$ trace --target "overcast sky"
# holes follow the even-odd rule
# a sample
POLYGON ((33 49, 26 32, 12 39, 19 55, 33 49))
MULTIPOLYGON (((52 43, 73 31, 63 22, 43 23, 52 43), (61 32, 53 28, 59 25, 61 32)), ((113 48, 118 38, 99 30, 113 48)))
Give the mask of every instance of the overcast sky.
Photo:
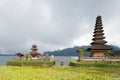
POLYGON ((101 14, 102 18, 103 26, 105 31, 104 31, 106 39, 104 39, 108 41, 108 44, 113 44, 119 46, 120 46, 120 35, 119 37, 120 31, 120 0, 0 0, 0 53, 7 53, 26 52, 30 52, 31 45, 34 44, 38 45, 39 52, 43 53, 42 52, 51 50, 62 49, 68 47, 77 46, 88 45, 91 43, 92 39, 93 31, 95 24, 96 17, 101 14))

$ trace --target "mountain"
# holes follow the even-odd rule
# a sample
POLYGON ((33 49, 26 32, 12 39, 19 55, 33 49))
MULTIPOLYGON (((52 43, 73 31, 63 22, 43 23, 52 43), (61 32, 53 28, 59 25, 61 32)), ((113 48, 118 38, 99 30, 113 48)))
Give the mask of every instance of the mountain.
POLYGON ((16 54, 8 53, 3 52, 5 53, 0 53, 0 56, 14 56, 16 54))
MULTIPOLYGON (((79 48, 83 48, 86 49, 90 46, 86 45, 88 46, 85 45, 83 46, 75 46, 71 48, 66 48, 61 50, 49 51, 45 51, 43 54, 43 55, 48 54, 48 55, 61 56, 78 56, 78 53, 76 52, 79 48)), ((116 46, 112 45, 109 46, 112 46, 113 49, 111 51, 113 56, 114 55, 119 55, 120 52, 120 48, 116 46)), ((90 56, 90 52, 85 51, 85 55, 83 56, 90 56)))
POLYGON ((114 56, 120 56, 120 47, 119 47, 112 45, 111 45, 113 49, 111 51, 111 55, 114 56))
MULTIPOLYGON (((43 55, 48 54, 48 55, 61 56, 78 56, 78 53, 76 52, 80 47, 81 49, 81 47, 85 49, 89 47, 90 46, 80 46, 82 47, 78 46, 75 46, 71 48, 66 48, 62 50, 48 51, 44 52, 43 55)), ((91 54, 89 52, 85 52, 85 56, 89 56, 91 54)))
POLYGON ((0 56, 14 56, 14 54, 0 54, 0 56))

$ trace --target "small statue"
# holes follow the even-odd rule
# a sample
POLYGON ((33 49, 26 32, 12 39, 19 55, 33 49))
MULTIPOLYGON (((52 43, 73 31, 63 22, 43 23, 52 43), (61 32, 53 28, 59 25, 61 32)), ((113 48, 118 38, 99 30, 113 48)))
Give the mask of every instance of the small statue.
POLYGON ((63 58, 61 58, 60 61, 60 65, 63 66, 63 58))
POLYGON ((53 61, 54 59, 54 55, 51 55, 50 60, 53 61))

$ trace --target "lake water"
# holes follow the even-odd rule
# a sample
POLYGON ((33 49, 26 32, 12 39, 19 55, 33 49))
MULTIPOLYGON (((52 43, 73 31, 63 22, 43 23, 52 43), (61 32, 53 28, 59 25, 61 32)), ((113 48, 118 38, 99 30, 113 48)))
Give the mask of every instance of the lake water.
MULTIPOLYGON (((60 61, 62 58, 63 61, 64 66, 65 65, 69 65, 69 62, 72 60, 77 60, 79 58, 76 56, 56 56, 54 57, 56 64, 54 65, 59 66, 60 65, 60 61)), ((16 56, 0 56, 0 65, 6 65, 6 62, 10 60, 16 56)))

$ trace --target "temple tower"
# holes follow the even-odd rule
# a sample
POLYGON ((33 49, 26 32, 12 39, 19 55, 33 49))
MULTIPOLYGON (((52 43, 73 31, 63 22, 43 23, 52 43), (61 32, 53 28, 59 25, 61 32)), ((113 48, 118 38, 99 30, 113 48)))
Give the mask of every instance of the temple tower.
POLYGON ((104 55, 107 50, 111 50, 112 48, 110 46, 104 45, 108 42, 103 39, 105 39, 103 31, 104 31, 102 25, 101 15, 100 17, 99 15, 96 19, 96 22, 94 31, 93 35, 94 33, 93 37, 95 38, 91 39, 94 41, 90 44, 92 45, 87 49, 91 52, 91 56, 94 57, 104 57, 104 55))
POLYGON ((31 51, 32 50, 30 53, 31 56, 34 57, 38 57, 36 56, 40 54, 36 51, 38 50, 36 45, 32 45, 31 51))

